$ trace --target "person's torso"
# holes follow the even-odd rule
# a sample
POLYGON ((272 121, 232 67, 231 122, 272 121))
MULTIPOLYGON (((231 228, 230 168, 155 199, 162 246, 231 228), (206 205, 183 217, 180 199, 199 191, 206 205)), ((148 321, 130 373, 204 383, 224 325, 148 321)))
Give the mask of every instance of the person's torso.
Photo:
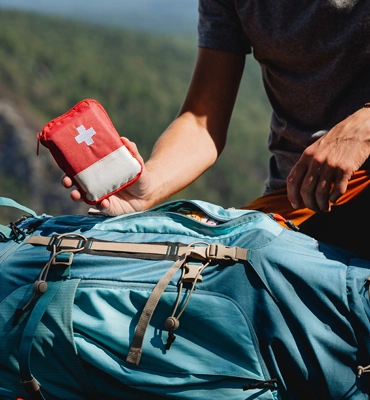
POLYGON ((270 175, 267 184, 271 191, 285 186, 285 180, 291 168, 298 159, 304 149, 342 120, 370 101, 370 2, 365 0, 232 0, 219 2, 208 0, 200 0, 210 7, 224 7, 219 16, 235 7, 241 26, 252 48, 254 56, 261 65, 265 89, 273 109, 269 147, 273 155, 270 165, 270 175))

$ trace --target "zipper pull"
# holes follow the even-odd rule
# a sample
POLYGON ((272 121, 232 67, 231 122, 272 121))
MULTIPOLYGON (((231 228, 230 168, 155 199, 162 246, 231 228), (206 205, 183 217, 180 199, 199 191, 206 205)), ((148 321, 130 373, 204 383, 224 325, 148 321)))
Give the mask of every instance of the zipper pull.
POLYGON ((287 220, 279 214, 273 213, 271 213, 267 215, 277 222, 282 222, 289 228, 294 231, 299 231, 299 227, 294 224, 291 220, 287 220))
POLYGON ((36 154, 37 156, 39 155, 40 139, 41 133, 40 131, 37 135, 37 143, 36 154))

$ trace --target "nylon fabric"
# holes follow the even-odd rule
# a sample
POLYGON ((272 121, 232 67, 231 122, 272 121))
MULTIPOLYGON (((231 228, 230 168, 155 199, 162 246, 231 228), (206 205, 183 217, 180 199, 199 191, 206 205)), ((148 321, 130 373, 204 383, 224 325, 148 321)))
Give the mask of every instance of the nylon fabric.
MULTIPOLYGON (((195 201, 173 201, 145 212, 111 218, 100 216, 66 216, 44 218, 32 236, 49 238, 53 235, 71 234, 72 242, 78 235, 99 240, 128 243, 203 247, 213 244, 242 248, 248 260, 212 260, 203 271, 201 281, 196 283, 191 298, 187 298, 192 284, 182 284, 178 310, 189 300, 180 318, 180 325, 174 332, 176 337, 169 350, 165 348, 168 336, 165 319, 172 315, 178 294, 182 266, 170 279, 159 299, 143 337, 142 354, 137 366, 126 362, 138 323, 153 289, 176 261, 164 257, 160 259, 84 251, 74 253, 72 265, 52 265, 46 280, 60 285, 56 295, 38 325, 30 358, 31 372, 40 383, 47 400, 57 398, 56 390, 64 390, 67 398, 86 400, 86 393, 93 393, 97 399, 157 399, 166 398, 195 400, 254 399, 271 400, 300 399, 368 399, 368 373, 357 379, 357 367, 370 365, 369 282, 370 262, 352 253, 318 241, 300 233, 284 228, 267 215, 257 211, 224 209, 216 205, 195 201), (277 386, 271 390, 258 388, 243 390, 246 385, 267 381, 277 377, 277 386), (205 213, 213 221, 211 226, 185 214, 190 211, 205 213)), ((23 395, 19 380, 19 348, 23 330, 32 316, 34 304, 27 309, 16 326, 12 326, 14 310, 26 304, 33 292, 33 283, 51 256, 46 245, 27 243, 27 239, 22 243, 0 243, 0 331, 3 335, 0 344, 0 387, 23 395)), ((25 227, 34 220, 22 222, 20 227, 25 227)))

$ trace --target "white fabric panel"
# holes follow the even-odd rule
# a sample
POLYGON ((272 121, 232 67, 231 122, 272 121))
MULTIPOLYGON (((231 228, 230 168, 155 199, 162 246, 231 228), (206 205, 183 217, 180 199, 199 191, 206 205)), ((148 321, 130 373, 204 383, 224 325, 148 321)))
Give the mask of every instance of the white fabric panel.
POLYGON ((79 173, 75 177, 76 182, 80 185, 87 194, 87 199, 91 201, 96 201, 117 189, 133 179, 141 170, 141 165, 131 154, 125 146, 123 146, 79 173))

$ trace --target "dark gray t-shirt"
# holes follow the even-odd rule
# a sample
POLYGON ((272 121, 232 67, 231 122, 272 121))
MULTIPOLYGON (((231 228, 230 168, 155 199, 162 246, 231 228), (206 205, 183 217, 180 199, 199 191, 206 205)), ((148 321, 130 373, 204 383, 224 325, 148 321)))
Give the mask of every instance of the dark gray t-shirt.
POLYGON ((269 168, 269 176, 266 182, 266 192, 284 187, 288 173, 299 158, 303 150, 339 122, 370 101, 370 1, 360 0, 199 0, 199 46, 237 53, 252 53, 261 66, 264 85, 273 110, 269 140, 269 148, 272 153, 269 168))

